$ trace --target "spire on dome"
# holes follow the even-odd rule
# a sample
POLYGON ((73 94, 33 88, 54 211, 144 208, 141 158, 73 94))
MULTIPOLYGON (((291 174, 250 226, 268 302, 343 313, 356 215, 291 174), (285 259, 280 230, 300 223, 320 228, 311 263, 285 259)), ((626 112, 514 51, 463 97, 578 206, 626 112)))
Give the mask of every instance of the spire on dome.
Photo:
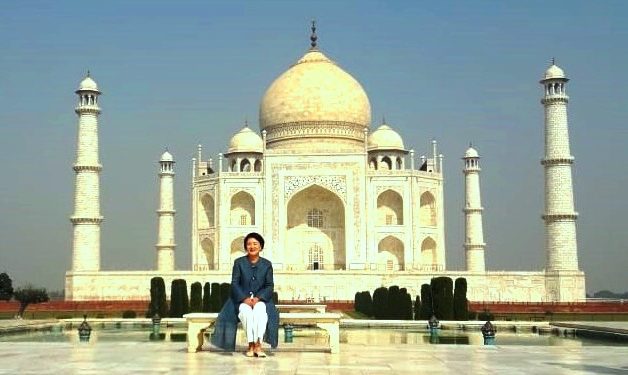
POLYGON ((312 28, 311 26, 312 33, 310 37, 311 43, 311 49, 316 49, 317 47, 317 38, 318 40, 316 33, 316 21, 314 20, 312 20, 312 28))

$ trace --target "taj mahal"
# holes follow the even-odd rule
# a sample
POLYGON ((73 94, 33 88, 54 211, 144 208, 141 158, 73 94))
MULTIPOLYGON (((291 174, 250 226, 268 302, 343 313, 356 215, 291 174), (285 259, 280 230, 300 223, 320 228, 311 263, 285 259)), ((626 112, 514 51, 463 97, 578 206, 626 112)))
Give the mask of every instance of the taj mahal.
POLYGON ((480 182, 480 154, 474 146, 462 151, 460 166, 465 183, 465 204, 460 209, 465 218, 464 254, 466 270, 448 271, 445 253, 443 155, 439 155, 436 140, 424 140, 429 153, 417 154, 391 124, 372 125, 370 100, 358 80, 325 55, 319 47, 314 26, 309 50, 269 85, 261 100, 259 111, 259 131, 248 124, 237 130, 218 156, 207 159, 200 144, 191 165, 191 249, 177 249, 174 232, 176 211, 174 205, 175 158, 168 150, 161 156, 157 172, 160 186, 154 270, 128 271, 101 270, 100 263, 100 172, 98 118, 101 111, 98 85, 89 74, 79 83, 77 108, 78 126, 74 212, 70 219, 73 227, 72 266, 65 276, 66 300, 136 300, 149 298, 150 278, 161 275, 167 284, 180 277, 189 282, 229 282, 234 259, 243 255, 242 237, 255 230, 267 239, 263 255, 273 262, 276 289, 280 299, 306 301, 353 300, 355 292, 393 285, 407 288, 411 295, 420 294, 420 286, 436 276, 466 277, 469 301, 567 302, 585 299, 585 273, 579 270, 572 179, 573 158, 569 145, 566 90, 568 79, 563 70, 553 63, 541 77, 544 116, 545 153, 540 166, 544 171, 545 208, 542 217, 545 229, 545 269, 532 271, 496 271, 486 269, 480 182), (192 263, 182 269, 175 266, 174 251, 191 251, 192 263))

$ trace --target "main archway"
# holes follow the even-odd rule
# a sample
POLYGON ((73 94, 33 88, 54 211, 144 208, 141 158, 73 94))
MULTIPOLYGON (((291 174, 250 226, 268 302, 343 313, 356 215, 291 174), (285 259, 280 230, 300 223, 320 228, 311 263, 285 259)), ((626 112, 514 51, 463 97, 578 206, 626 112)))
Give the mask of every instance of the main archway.
POLYGON ((288 269, 329 270, 336 270, 345 269, 346 263, 345 240, 345 224, 344 203, 335 193, 317 185, 313 185, 295 194, 287 204, 287 231, 285 259, 288 269))

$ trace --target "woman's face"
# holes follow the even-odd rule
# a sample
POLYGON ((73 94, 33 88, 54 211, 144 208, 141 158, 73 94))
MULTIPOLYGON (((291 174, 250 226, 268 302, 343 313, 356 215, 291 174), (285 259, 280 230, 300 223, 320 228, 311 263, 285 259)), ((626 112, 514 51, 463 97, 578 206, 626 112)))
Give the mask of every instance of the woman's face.
POLYGON ((260 243, 257 239, 253 238, 248 238, 246 244, 246 251, 248 255, 248 256, 255 257, 259 256, 260 251, 262 250, 261 247, 260 243))

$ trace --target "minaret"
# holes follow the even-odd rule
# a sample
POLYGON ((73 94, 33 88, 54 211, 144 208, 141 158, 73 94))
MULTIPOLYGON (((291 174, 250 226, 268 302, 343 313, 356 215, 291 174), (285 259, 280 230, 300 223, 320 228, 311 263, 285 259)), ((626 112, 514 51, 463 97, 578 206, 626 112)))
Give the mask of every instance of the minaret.
POLYGON ((98 116, 101 111, 98 105, 98 98, 101 93, 98 89, 97 85, 88 72, 86 77, 82 80, 76 93, 79 100, 75 111, 79 118, 78 123, 78 129, 76 163, 72 166, 76 174, 74 212, 70 219, 73 225, 73 238, 72 271, 98 271, 100 267, 100 225, 103 219, 100 213, 100 203, 99 176, 102 166, 99 161, 98 130, 98 116))
POLYGON ((160 167, 159 177, 160 183, 159 208, 157 211, 158 217, 158 241, 156 245, 157 255, 157 271, 174 271, 174 252, 176 245, 174 241, 174 216, 176 211, 174 209, 174 191, 173 187, 174 177, 174 160, 172 155, 166 150, 162 155, 159 163, 160 167))
POLYGON ((465 240, 464 245, 466 261, 466 270, 476 272, 485 272, 485 256, 484 258, 485 245, 483 235, 482 213, 479 172, 481 171, 479 164, 479 153, 470 145, 463 158, 465 165, 463 172, 465 176, 465 205, 463 211, 465 215, 465 240))
POLYGON ((567 105, 569 98, 566 94, 566 85, 568 81, 562 69, 555 65, 553 60, 552 65, 546 70, 544 77, 540 82, 544 87, 544 96, 540 102, 544 105, 545 119, 545 156, 540 163, 544 166, 545 176, 545 209, 542 217, 545 223, 545 247, 547 256, 546 271, 578 270, 577 244, 576 237, 576 224, 577 214, 574 208, 574 202, 571 170, 574 159, 570 152, 567 113, 567 105))

